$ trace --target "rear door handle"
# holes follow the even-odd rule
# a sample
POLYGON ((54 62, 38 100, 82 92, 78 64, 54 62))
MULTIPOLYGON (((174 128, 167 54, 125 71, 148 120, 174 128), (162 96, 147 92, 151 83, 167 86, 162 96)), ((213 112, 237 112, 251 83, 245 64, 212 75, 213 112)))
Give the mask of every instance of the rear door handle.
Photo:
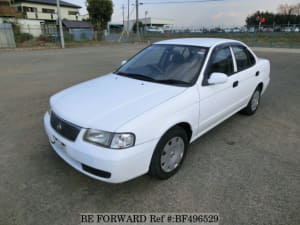
POLYGON ((233 82, 233 88, 237 87, 239 82, 238 81, 234 81, 236 82, 233 82))
POLYGON ((255 75, 255 76, 259 76, 260 72, 258 70, 255 75))

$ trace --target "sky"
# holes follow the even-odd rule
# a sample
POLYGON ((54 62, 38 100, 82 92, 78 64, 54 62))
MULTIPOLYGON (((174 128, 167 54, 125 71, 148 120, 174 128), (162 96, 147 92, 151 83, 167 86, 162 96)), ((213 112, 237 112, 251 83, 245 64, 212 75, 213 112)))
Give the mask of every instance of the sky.
MULTIPOLYGON (((245 20, 247 16, 257 11, 257 10, 264 11, 276 12, 279 5, 283 3, 293 4, 296 3, 300 3, 300 0, 229 0, 209 1, 210 0, 200 3, 167 4, 144 4, 140 6, 139 11, 141 19, 145 17, 145 11, 149 11, 147 17, 150 17, 166 19, 171 19, 174 21, 174 25, 195 26, 240 26, 245 25, 245 20)), ((113 0, 114 8, 114 12, 112 16, 112 22, 117 23, 122 23, 122 6, 124 3, 125 9, 125 19, 127 16, 127 0, 113 0)), ((86 0, 65 0, 77 4, 83 7, 80 12, 86 14, 85 4, 86 0)), ((131 11, 130 19, 135 19, 135 12, 133 4, 136 0, 130 0, 130 13, 131 11)), ((141 2, 152 2, 179 1, 183 2, 185 0, 138 0, 141 2)))

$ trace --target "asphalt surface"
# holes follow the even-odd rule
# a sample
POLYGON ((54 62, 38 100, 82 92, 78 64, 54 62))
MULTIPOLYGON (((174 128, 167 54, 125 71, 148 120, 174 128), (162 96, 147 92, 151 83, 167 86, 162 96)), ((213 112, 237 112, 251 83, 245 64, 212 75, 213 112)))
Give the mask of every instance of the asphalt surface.
POLYGON ((121 60, 126 59, 143 47, 142 45, 113 45, 100 47, 57 50, 10 52, 0 53, 0 184, 0 225, 34 225, 32 224, 57 225, 79 224, 79 213, 86 212, 215 212, 220 214, 221 224, 240 225, 246 224, 283 225, 300 225, 300 54, 296 52, 288 53, 257 49, 258 56, 270 59, 272 64, 271 85, 263 97, 260 108, 254 116, 250 117, 237 114, 203 136, 191 145, 185 162, 178 174, 165 181, 156 180, 146 175, 126 183, 114 185, 94 180, 76 171, 59 158, 51 149, 43 129, 42 117, 48 106, 48 98, 58 91, 78 83, 107 73, 117 68, 121 60))

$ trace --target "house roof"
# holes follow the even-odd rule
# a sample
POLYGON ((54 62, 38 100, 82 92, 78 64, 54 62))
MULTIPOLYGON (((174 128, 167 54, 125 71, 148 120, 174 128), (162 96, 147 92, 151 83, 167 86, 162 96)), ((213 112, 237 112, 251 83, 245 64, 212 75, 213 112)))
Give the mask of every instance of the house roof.
POLYGON ((92 28, 92 27, 91 23, 84 21, 77 21, 63 20, 62 22, 65 27, 68 28, 92 28))
MULTIPOLYGON (((56 0, 17 0, 14 2, 24 2, 41 4, 52 5, 56 5, 56 0)), ((62 1, 60 0, 60 5, 62 6, 74 8, 80 8, 82 7, 77 5, 64 1, 62 1)))

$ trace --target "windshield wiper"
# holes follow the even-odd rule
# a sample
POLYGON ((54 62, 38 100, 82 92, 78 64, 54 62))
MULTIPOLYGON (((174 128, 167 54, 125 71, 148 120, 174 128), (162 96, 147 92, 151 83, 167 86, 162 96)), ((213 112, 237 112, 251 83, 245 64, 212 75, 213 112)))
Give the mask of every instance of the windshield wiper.
POLYGON ((147 81, 157 81, 153 78, 149 77, 145 75, 140 74, 128 73, 120 72, 116 72, 117 75, 120 75, 128 77, 137 79, 147 81))
POLYGON ((128 73, 120 72, 120 71, 115 73, 118 75, 124 76, 132 78, 146 81, 150 81, 159 83, 166 84, 189 85, 190 83, 184 81, 172 79, 165 79, 159 80, 140 74, 128 73))
POLYGON ((156 80, 156 82, 166 84, 178 84, 189 85, 190 83, 184 81, 172 79, 166 79, 164 80, 156 80))

